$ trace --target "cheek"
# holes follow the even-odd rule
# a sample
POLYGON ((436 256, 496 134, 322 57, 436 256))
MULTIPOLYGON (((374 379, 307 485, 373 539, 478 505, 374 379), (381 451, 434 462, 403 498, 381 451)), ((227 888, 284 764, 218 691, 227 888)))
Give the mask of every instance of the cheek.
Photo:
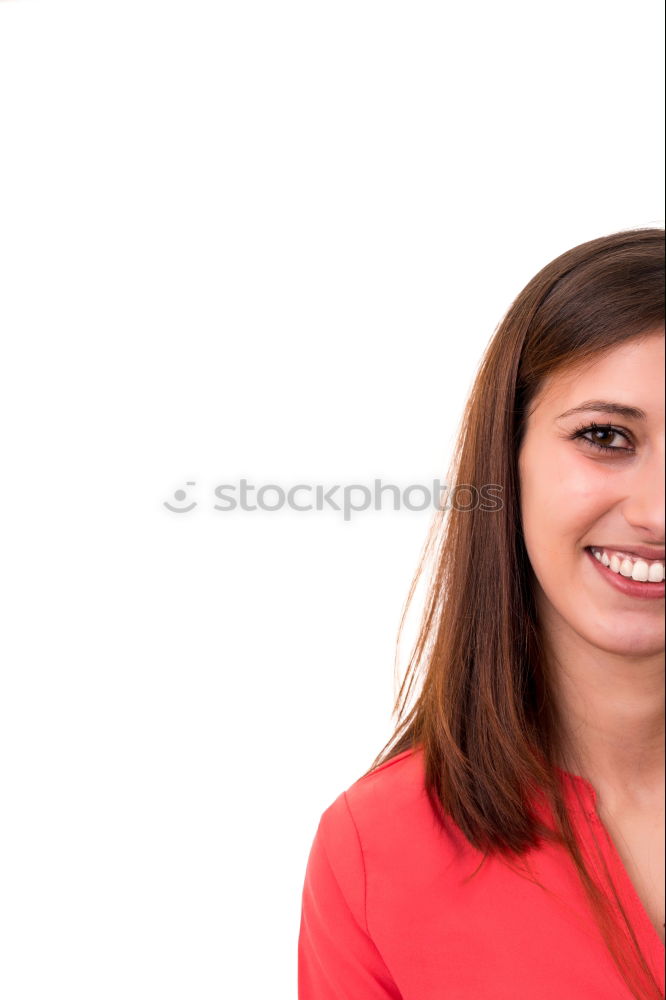
POLYGON ((551 566, 564 563, 571 559, 573 549, 585 535, 584 544, 589 544, 588 533, 612 505, 612 481, 608 468, 578 452, 575 447, 567 443, 562 448, 550 449, 547 454, 526 451, 521 464, 521 505, 525 538, 530 556, 536 564, 547 556, 551 566))

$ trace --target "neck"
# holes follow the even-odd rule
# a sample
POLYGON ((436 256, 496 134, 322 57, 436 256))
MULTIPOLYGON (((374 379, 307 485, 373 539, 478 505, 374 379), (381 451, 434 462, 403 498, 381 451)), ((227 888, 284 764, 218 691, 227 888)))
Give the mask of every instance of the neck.
POLYGON ((613 653, 591 646, 569 629, 548 628, 548 644, 552 688, 563 737, 562 763, 565 770, 580 774, 590 780, 609 807, 622 806, 649 807, 664 799, 664 730, 665 712, 663 651, 630 655, 613 653))

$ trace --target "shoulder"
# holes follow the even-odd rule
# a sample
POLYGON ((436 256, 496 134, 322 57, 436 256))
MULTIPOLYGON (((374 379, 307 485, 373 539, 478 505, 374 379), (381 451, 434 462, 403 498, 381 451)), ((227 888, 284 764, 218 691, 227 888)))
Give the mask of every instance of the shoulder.
POLYGON ((420 837, 414 831, 420 826, 435 826, 428 818, 429 809, 423 781, 423 758, 421 750, 407 750, 365 774, 338 795, 321 816, 309 860, 305 894, 317 894, 320 899, 340 891, 361 926, 365 926, 365 907, 368 875, 374 870, 390 868, 393 859, 407 848, 411 855, 420 837))
POLYGON ((454 884, 461 871, 471 870, 472 862, 477 863, 473 849, 452 819, 439 820, 431 806, 425 787, 425 763, 423 749, 415 748, 399 754, 358 779, 340 794, 322 814, 316 836, 308 883, 312 894, 320 897, 341 891, 361 928, 381 928, 385 919, 381 914, 409 913, 416 900, 430 900, 435 884, 445 896, 454 891, 454 884))
MULTIPOLYGON (((355 841, 364 855, 385 856, 408 847, 412 854, 416 842, 437 841, 441 850, 441 838, 447 834, 438 822, 427 796, 425 785, 424 757, 422 748, 418 747, 402 752, 358 779, 340 794, 322 815, 320 824, 321 834, 332 846, 355 841)), ((449 834, 455 838, 453 827, 449 834)))
POLYGON ((323 814, 332 824, 340 822, 344 825, 350 813, 363 823, 384 822, 397 812, 402 812, 425 796, 423 751, 419 748, 404 751, 360 777, 339 794, 323 814))
POLYGON ((421 809, 427 802, 424 780, 424 757, 422 748, 418 747, 404 751, 364 775, 347 788, 344 793, 350 809, 356 818, 366 826, 375 823, 384 824, 395 819, 404 818, 406 813, 421 809))
POLYGON ((405 851, 399 846, 413 818, 413 804, 419 800, 422 779, 419 755, 411 751, 398 755, 358 779, 342 792, 322 814, 309 856, 302 895, 302 911, 299 941, 299 998, 365 997, 386 1000, 399 997, 398 991, 384 956, 391 953, 396 919, 399 925, 414 888, 420 885, 410 874, 413 858, 420 853, 420 843, 405 851), (400 855, 408 854, 401 867, 400 855))

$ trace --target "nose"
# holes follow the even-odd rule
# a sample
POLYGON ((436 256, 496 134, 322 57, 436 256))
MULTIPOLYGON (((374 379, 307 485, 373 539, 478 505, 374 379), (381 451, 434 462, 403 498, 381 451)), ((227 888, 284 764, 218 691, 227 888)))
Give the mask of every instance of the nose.
POLYGON ((623 513, 628 523, 644 536, 644 540, 663 544, 665 537, 665 475, 664 442, 662 437, 661 444, 645 454, 645 460, 636 464, 631 483, 631 488, 623 506, 623 513))

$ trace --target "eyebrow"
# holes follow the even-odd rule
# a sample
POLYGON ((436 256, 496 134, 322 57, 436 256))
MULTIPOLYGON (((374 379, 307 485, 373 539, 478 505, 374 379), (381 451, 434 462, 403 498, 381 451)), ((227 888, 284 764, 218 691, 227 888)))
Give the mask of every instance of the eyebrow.
POLYGON ((599 400, 588 400, 578 406, 563 412, 557 419, 561 419, 581 412, 598 411, 615 414, 631 420, 646 421, 647 417, 646 413, 642 409, 609 401, 599 400))

